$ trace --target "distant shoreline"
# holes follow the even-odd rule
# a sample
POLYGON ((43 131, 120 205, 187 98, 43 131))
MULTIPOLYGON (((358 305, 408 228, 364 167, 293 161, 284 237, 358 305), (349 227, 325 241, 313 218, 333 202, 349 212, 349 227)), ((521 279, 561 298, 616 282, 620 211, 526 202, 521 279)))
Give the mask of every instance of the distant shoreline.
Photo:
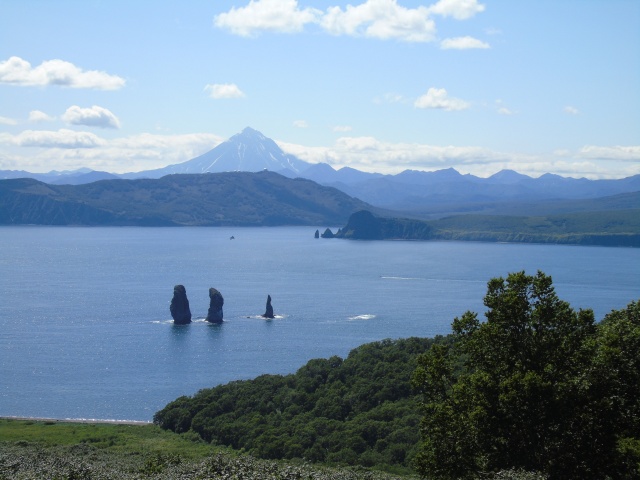
POLYGON ((9 416, 0 416, 0 419, 5 420, 28 421, 64 423, 96 424, 125 425, 150 425, 154 422, 147 421, 104 419, 63 419, 40 417, 31 417, 9 416))

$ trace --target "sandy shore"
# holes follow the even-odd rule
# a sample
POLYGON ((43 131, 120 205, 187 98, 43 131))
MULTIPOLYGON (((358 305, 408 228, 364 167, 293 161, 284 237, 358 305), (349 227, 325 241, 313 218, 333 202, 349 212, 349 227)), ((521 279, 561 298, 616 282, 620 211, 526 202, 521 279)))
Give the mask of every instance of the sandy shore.
POLYGON ((62 419, 38 417, 22 417, 2 416, 0 419, 12 420, 45 422, 66 423, 98 424, 125 425, 149 425, 153 422, 145 421, 123 420, 95 419, 62 419))

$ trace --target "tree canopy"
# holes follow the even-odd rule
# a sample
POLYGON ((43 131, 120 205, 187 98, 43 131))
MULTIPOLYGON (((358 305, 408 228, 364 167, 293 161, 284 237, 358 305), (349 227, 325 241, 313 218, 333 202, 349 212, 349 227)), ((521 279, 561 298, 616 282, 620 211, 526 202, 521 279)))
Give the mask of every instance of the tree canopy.
POLYGON ((381 341, 363 345, 351 351, 346 359, 338 357, 311 360, 293 375, 263 375, 252 380, 234 382, 201 391, 192 397, 180 397, 155 414, 154 422, 162 427, 179 433, 192 431, 208 442, 232 447, 262 458, 273 459, 301 458, 307 461, 346 465, 359 465, 397 471, 410 472, 411 459, 419 442, 419 414, 410 381, 417 364, 418 355, 425 352, 433 342, 447 340, 442 337, 437 339, 415 338, 381 341))
POLYGON ((480 473, 512 469, 542 472, 552 478, 638 478, 640 457, 640 373, 638 355, 640 344, 640 304, 634 302, 625 310, 613 312, 597 325, 591 310, 574 310, 557 296, 550 277, 541 272, 532 276, 519 272, 490 280, 484 302, 487 308, 486 321, 480 322, 476 313, 468 312, 453 321, 453 343, 437 344, 419 358, 412 382, 422 395, 422 441, 416 464, 420 473, 431 478, 470 478, 480 473))

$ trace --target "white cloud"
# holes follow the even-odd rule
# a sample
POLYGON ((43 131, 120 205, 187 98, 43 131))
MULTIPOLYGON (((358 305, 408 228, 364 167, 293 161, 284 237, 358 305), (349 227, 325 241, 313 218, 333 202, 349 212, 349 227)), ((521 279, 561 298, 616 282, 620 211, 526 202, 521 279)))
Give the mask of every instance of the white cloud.
POLYGON ((89 126, 103 128, 112 128, 116 129, 120 128, 120 123, 117 117, 112 112, 105 108, 95 105, 90 108, 82 108, 76 105, 75 105, 68 108, 62 117, 62 120, 68 124, 89 126))
POLYGON ((223 139, 216 135, 207 133, 176 135, 142 134, 108 140, 87 132, 73 132, 68 130, 35 132, 29 131, 14 135, 0 133, 0 145, 6 145, 5 149, 6 155, 0 157, 0 169, 16 169, 34 172, 46 172, 52 170, 71 170, 83 167, 117 173, 133 172, 164 167, 168 165, 184 162, 204 153, 219 144, 223 139), (30 147, 27 154, 23 154, 20 147, 30 147))
POLYGON ((563 109, 564 112, 570 115, 577 115, 580 113, 578 109, 572 106, 565 106, 563 109))
POLYGON ((429 88, 426 94, 421 96, 415 101, 414 105, 416 108, 429 109, 441 109, 449 111, 464 110, 470 107, 469 103, 457 98, 449 97, 445 89, 433 88, 429 88))
POLYGON ((458 37, 445 39, 441 42, 440 47, 442 49, 457 49, 461 50, 466 49, 489 49, 490 45, 487 43, 475 38, 468 36, 458 37))
POLYGON ((497 112, 502 115, 512 115, 513 113, 511 110, 505 107, 502 107, 498 108, 497 112))
POLYGON ((214 25, 219 28, 227 29, 232 33, 247 37, 254 36, 264 31, 287 33, 301 32, 307 24, 315 24, 329 34, 373 38, 385 40, 393 39, 408 42, 430 42, 436 40, 436 27, 432 15, 451 17, 457 20, 465 20, 484 10, 484 5, 479 4, 476 0, 441 0, 430 7, 422 6, 409 8, 399 5, 397 0, 368 0, 356 5, 347 5, 344 9, 339 6, 329 6, 325 12, 314 8, 301 8, 296 0, 251 0, 247 6, 238 8, 234 7, 226 13, 222 13, 214 17, 214 25))
POLYGON ((435 23, 429 16, 429 10, 423 6, 411 9, 398 5, 396 0, 369 0, 357 6, 347 5, 345 10, 337 6, 329 7, 320 24, 329 34, 338 35, 360 36, 381 39, 395 39, 408 42, 428 42, 434 40, 436 31, 435 23))
POLYGON ((581 158, 604 160, 613 160, 629 162, 636 162, 640 163, 640 146, 614 146, 610 147, 594 146, 588 145, 579 150, 578 154, 581 158))
POLYGON ((440 146, 412 143, 398 143, 384 142, 372 137, 340 137, 332 147, 309 147, 281 142, 277 142, 283 150, 311 163, 327 163, 336 168, 347 166, 364 171, 393 174, 409 169, 429 171, 452 167, 460 172, 486 177, 504 169, 511 169, 530 176, 536 177, 548 172, 570 177, 607 178, 619 178, 640 174, 640 146, 618 147, 602 147, 588 146, 576 152, 565 151, 539 155, 500 152, 477 146, 440 146))
POLYGON ((247 6, 238 8, 234 7, 228 12, 217 15, 214 19, 214 26, 227 29, 233 33, 242 36, 252 36, 261 31, 269 31, 289 33, 299 32, 304 28, 305 24, 317 21, 317 17, 322 13, 318 10, 311 8, 299 9, 297 0, 251 0, 247 6))
POLYGON ((429 11, 436 14, 447 17, 448 16, 452 17, 458 20, 465 20, 475 16, 475 14, 483 12, 486 6, 479 4, 477 0, 440 0, 429 8, 429 11))
POLYGON ((296 120, 293 122, 293 126, 299 128, 308 128, 308 122, 305 120, 296 120))
POLYGON ((35 123, 52 121, 56 119, 53 117, 39 110, 34 110, 29 113, 29 121, 35 123))
POLYGON ((124 79, 118 76, 95 70, 85 71, 71 63, 57 59, 45 61, 34 69, 29 62, 18 57, 14 56, 0 63, 0 83, 27 86, 39 86, 56 85, 74 88, 85 88, 105 90, 113 90, 122 88, 126 83, 124 79))
POLYGON ((6 117, 0 116, 0 124, 3 125, 17 125, 18 122, 14 119, 6 117))
POLYGON ((435 146, 422 144, 398 143, 383 142, 373 137, 340 137, 332 147, 309 147, 279 142, 280 147, 284 150, 312 163, 326 162, 336 167, 350 166, 361 170, 384 173, 398 173, 406 169, 412 169, 431 170, 451 167, 462 167, 495 162, 507 162, 510 156, 480 147, 435 146))
POLYGON ((5 143, 23 147, 58 148, 68 149, 87 148, 93 148, 106 144, 103 139, 90 132, 81 132, 65 129, 61 129, 57 131, 35 130, 26 130, 16 135, 3 135, 0 139, 0 143, 5 143))
POLYGON ((338 126, 334 126, 332 130, 335 132, 338 132, 343 133, 352 131, 352 127, 351 126, 343 125, 344 126, 336 125, 338 126))
POLYGON ((214 99, 224 99, 241 98, 245 97, 245 95, 236 84, 209 84, 205 86, 205 91, 209 92, 210 97, 214 99))

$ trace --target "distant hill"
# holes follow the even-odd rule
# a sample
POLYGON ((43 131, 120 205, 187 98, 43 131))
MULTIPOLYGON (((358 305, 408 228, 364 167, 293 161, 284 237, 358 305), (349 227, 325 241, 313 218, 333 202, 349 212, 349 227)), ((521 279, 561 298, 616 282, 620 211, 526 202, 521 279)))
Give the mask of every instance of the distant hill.
POLYGON ((86 168, 82 168, 77 170, 65 171, 51 171, 47 173, 32 173, 20 170, 0 170, 0 179, 31 178, 47 183, 54 184, 82 184, 105 179, 112 179, 119 178, 118 175, 106 172, 96 171, 86 168))
POLYGON ((407 171, 392 176, 388 175, 350 184, 343 183, 340 187, 345 193, 382 208, 407 212, 419 216, 442 216, 465 212, 481 212, 489 204, 495 213, 500 214, 515 202, 522 204, 534 204, 544 201, 555 201, 589 199, 640 191, 640 175, 614 180, 600 180, 576 179, 547 174, 534 178, 511 171, 502 171, 488 178, 482 178, 471 175, 463 175, 452 168, 433 172, 407 171))
POLYGON ((625 193, 601 197, 581 199, 550 199, 542 198, 538 200, 497 200, 484 202, 436 203, 424 205, 420 204, 413 209, 402 211, 405 215, 412 218, 435 219, 456 215, 466 215, 470 214, 487 215, 534 216, 554 215, 596 211, 609 211, 635 209, 640 209, 640 190, 635 192, 625 193))
POLYGON ((82 185, 51 185, 31 179, 0 180, 0 224, 79 225, 206 226, 240 225, 253 226, 299 225, 338 225, 344 223, 354 211, 373 207, 334 188, 322 186, 305 179, 290 179, 276 173, 264 171, 257 173, 238 172, 192 175, 170 175, 158 179, 118 180, 104 180, 82 185))
POLYGON ((378 217, 367 211, 356 212, 350 218, 347 224, 336 233, 334 237, 361 240, 455 240, 501 242, 566 244, 640 247, 640 208, 627 210, 588 212, 560 215, 520 217, 514 216, 460 215, 430 221, 402 218, 392 218, 378 217))

